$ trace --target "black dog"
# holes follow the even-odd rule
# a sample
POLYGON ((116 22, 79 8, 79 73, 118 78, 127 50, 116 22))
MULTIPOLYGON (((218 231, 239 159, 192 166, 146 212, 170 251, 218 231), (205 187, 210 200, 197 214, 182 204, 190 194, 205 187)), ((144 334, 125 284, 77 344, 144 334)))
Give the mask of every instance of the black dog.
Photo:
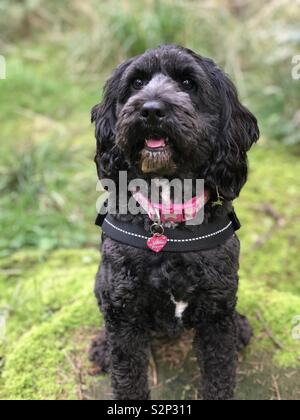
MULTIPOLYGON (((205 206, 205 223, 210 223, 230 210, 232 202, 239 194, 247 178, 247 152, 260 135, 255 117, 240 103, 235 87, 226 75, 210 59, 202 58, 186 48, 168 45, 151 50, 120 65, 106 84, 103 102, 92 109, 92 120, 96 125, 97 150, 96 161, 99 178, 111 178, 118 184, 119 171, 127 171, 130 179, 137 177, 149 181, 155 177, 204 179, 209 198, 205 206), (148 147, 148 139, 158 142, 158 147, 148 147)), ((247 320, 236 312, 239 258, 239 239, 233 234, 225 243, 212 249, 195 252, 158 253, 125 245, 104 235, 102 246, 102 261, 96 281, 96 296, 105 319, 106 329, 102 338, 92 349, 93 357, 104 370, 111 370, 112 384, 115 399, 148 399, 150 395, 147 379, 150 343, 153 333, 176 334, 186 328, 195 329, 195 348, 202 374, 202 394, 205 399, 221 400, 234 398, 237 351, 249 342, 252 332, 247 320)), ((127 224, 143 222, 146 232, 150 223, 148 215, 126 217, 127 224)), ((125 217, 116 215, 116 221, 125 217)), ((183 228, 179 223, 174 229, 183 228)))

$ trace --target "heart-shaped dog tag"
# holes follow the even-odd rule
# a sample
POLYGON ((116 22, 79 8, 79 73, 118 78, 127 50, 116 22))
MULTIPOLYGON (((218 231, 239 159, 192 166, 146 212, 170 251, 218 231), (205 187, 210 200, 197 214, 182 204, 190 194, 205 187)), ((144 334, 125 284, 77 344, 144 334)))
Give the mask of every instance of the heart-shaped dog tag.
POLYGON ((158 253, 162 251, 164 249, 168 242, 168 238, 166 236, 159 234, 155 234, 154 236, 147 241, 147 244, 148 248, 152 250, 153 252, 158 253))

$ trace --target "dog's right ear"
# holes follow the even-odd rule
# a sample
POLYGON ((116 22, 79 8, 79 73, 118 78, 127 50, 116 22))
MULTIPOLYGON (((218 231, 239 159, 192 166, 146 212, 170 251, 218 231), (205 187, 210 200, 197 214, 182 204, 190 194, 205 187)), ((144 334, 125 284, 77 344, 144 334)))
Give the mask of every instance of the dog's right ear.
POLYGON ((91 119, 92 123, 95 123, 96 151, 95 161, 99 178, 109 178, 114 179, 118 176, 118 172, 123 169, 120 166, 125 160, 119 150, 115 147, 115 130, 117 119, 116 115, 117 97, 119 89, 120 80, 124 72, 134 59, 132 58, 123 63, 116 68, 112 75, 106 83, 104 89, 102 102, 93 107, 91 113, 91 119))

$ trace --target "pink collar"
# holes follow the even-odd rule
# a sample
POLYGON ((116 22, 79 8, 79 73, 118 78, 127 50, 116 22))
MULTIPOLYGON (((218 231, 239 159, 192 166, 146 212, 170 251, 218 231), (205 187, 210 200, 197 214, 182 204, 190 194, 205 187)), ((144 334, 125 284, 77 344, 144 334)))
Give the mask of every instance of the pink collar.
POLYGON ((208 201, 209 197, 209 193, 206 190, 202 195, 198 197, 194 197, 190 200, 183 204, 175 204, 171 202, 167 204, 153 203, 139 191, 133 193, 133 197, 146 212, 152 221, 159 221, 163 223, 167 222, 182 223, 191 220, 195 219, 200 210, 201 210, 208 201))

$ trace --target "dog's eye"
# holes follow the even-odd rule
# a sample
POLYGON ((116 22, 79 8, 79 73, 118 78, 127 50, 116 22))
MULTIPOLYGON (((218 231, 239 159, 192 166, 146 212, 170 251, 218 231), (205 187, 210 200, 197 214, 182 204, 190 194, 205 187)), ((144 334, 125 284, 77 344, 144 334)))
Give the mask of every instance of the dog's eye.
POLYGON ((188 79, 183 79, 181 82, 182 85, 184 89, 188 91, 193 89, 194 87, 194 82, 192 80, 188 79))
POLYGON ((142 78, 138 78, 133 80, 132 85, 135 90, 139 90, 143 88, 146 83, 145 80, 141 79, 142 78))

